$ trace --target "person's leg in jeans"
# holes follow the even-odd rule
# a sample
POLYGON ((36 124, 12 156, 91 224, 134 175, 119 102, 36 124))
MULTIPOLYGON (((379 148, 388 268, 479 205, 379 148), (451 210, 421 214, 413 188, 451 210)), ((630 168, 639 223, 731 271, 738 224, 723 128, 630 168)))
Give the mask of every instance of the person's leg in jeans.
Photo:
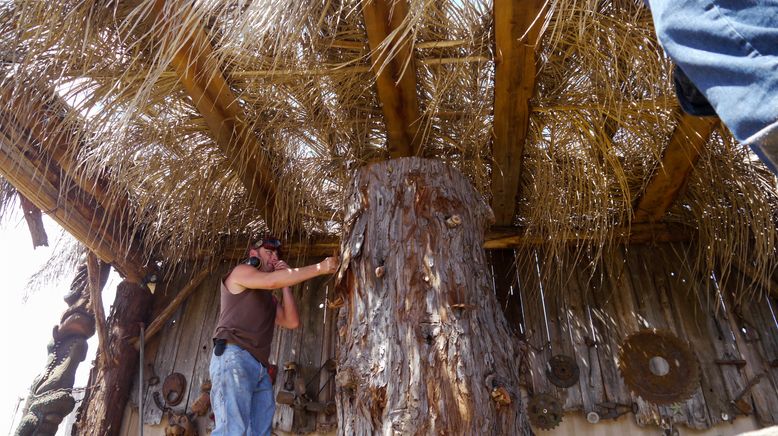
POLYGON ((740 142, 750 146, 773 172, 778 172, 778 17, 778 0, 649 0, 658 38, 667 53, 706 97, 724 123, 740 142))
POLYGON ((263 368, 250 353, 235 345, 227 344, 223 354, 219 356, 212 356, 209 369, 212 384, 211 393, 211 403, 215 418, 215 427, 212 433, 213 436, 229 436, 250 434, 252 422, 252 404, 256 382, 260 377, 260 372, 263 368))
POLYGON ((251 408, 252 408, 252 420, 251 425, 252 431, 252 435, 263 436, 271 434, 272 422, 275 409, 275 402, 273 396, 273 390, 271 381, 266 368, 263 366, 260 370, 260 375, 254 386, 251 408))

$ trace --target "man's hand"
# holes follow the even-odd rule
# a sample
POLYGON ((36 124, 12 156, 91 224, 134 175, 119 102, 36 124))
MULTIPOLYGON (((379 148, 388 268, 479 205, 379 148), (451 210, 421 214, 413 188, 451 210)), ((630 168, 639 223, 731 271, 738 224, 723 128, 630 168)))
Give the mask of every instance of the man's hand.
POLYGON ((336 272, 339 266, 339 257, 336 256, 332 257, 328 257, 318 264, 322 270, 323 274, 332 274, 336 272))
POLYGON ((290 269, 290 266, 284 261, 279 259, 274 265, 274 271, 282 270, 283 269, 290 269))

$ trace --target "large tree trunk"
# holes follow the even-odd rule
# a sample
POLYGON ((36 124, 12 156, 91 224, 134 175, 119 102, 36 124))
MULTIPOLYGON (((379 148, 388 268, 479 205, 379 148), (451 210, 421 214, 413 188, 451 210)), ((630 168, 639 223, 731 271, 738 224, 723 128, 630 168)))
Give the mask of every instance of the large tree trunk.
POLYGON ((348 197, 346 224, 342 248, 343 264, 339 279, 345 303, 338 320, 339 329, 337 391, 340 434, 494 434, 517 435, 531 433, 522 405, 519 384, 520 342, 511 334, 495 297, 483 247, 484 228, 492 221, 492 211, 460 172, 440 162, 415 158, 405 158, 372 165, 358 172, 348 197))
POLYGON ((131 341, 139 335, 140 323, 144 321, 150 306, 152 296, 146 287, 125 281, 119 284, 115 301, 107 323, 107 331, 110 332, 109 341, 105 349, 108 353, 98 353, 95 365, 90 374, 88 386, 74 428, 74 434, 115 435, 120 434, 124 411, 138 368, 139 352, 131 341))

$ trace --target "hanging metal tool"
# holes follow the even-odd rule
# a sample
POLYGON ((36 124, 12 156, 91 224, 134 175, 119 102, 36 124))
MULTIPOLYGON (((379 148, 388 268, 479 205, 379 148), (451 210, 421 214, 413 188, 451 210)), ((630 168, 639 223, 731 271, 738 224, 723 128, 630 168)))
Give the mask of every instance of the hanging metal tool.
POLYGON ((734 414, 750 415, 753 411, 753 407, 751 403, 744 398, 761 380, 765 375, 763 372, 753 377, 733 400, 731 400, 730 405, 734 414))
POLYGON ((565 355, 558 354, 551 357, 547 363, 545 372, 549 381, 556 386, 563 388, 567 388, 572 386, 579 382, 580 371, 575 359, 575 358, 565 355))
POLYGON ((699 384, 699 364, 688 343, 669 332, 653 329, 645 329, 631 335, 624 340, 619 351, 619 369, 626 384, 634 393, 647 401, 657 404, 670 404, 686 400, 693 394, 699 384))
POLYGON ((554 397, 545 393, 541 393, 531 397, 527 405, 527 413, 531 424, 535 427, 540 429, 547 430, 554 428, 562 421, 563 412, 561 403, 554 397))

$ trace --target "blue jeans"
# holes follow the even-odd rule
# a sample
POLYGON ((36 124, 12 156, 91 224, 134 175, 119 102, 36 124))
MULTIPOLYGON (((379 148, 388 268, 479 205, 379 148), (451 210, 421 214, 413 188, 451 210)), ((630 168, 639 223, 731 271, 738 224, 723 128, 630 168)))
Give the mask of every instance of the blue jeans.
POLYGON ((266 368, 248 352, 235 344, 227 344, 223 354, 219 356, 212 355, 209 371, 212 383, 211 394, 211 403, 215 418, 215 426, 212 436, 249 436, 270 435, 275 406, 271 382, 266 368))
POLYGON ((738 141, 749 146, 774 173, 778 172, 778 0, 649 0, 658 38, 666 52, 706 97, 720 118, 738 141))

